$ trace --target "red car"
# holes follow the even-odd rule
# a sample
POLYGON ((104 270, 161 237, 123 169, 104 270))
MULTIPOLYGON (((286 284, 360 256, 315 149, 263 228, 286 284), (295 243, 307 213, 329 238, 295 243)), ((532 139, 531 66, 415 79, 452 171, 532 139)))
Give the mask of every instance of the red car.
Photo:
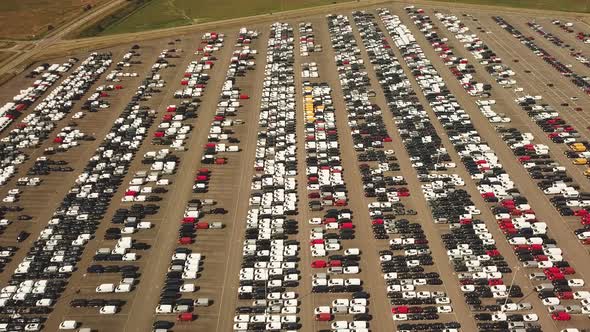
POLYGON ((314 268, 325 268, 327 266, 327 262, 323 260, 316 260, 311 263, 311 267, 314 268))
POLYGON ((548 257, 545 255, 538 255, 534 257, 537 262, 542 261, 548 261, 548 257))
POLYGON ((501 279, 489 279, 488 281, 488 285, 491 286, 497 285, 501 285, 503 284, 503 280, 501 279))
POLYGON ((342 262, 339 260, 330 260, 329 262, 329 266, 332 267, 340 267, 342 266, 342 262))
POLYGON ((380 225, 384 223, 383 220, 384 219, 374 219, 373 221, 372 219, 372 224, 375 225, 380 225))
POLYGON ((554 312, 551 317, 552 317, 553 320, 560 321, 568 321, 571 319, 571 315, 565 312, 554 312))
POLYGON ((184 245, 193 243, 193 239, 189 237, 181 237, 179 240, 179 244, 183 244, 184 245))
POLYGON ((545 273, 545 274, 549 280, 558 280, 565 279, 565 277, 562 273, 558 272, 559 273, 545 273))
POLYGON ((393 307, 391 310, 393 314, 404 314, 409 312, 409 308, 406 306, 400 306, 396 307, 393 307))
POLYGON ((562 300, 566 300, 573 299, 573 292, 569 292, 569 291, 567 292, 559 292, 557 293, 557 297, 562 300))
POLYGON ((486 254, 493 257, 501 255, 500 254, 500 252, 498 250, 494 249, 495 250, 490 250, 486 251, 486 254))
POLYGON ((178 315, 177 318, 178 321, 191 321, 195 318, 194 317, 193 313, 182 313, 178 315))

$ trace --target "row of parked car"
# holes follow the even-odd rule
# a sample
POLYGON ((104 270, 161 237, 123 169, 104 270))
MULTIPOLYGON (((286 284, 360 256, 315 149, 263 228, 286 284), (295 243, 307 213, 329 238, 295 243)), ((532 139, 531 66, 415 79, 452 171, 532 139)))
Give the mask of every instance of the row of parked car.
POLYGON ((312 23, 306 22, 300 22, 299 25, 299 33, 300 37, 299 41, 300 55, 303 57, 309 56, 310 53, 321 52, 322 50, 322 46, 315 43, 315 38, 312 23))
MULTIPOLYGON (((489 147, 483 143, 479 144, 479 150, 486 153, 478 157, 472 153, 468 155, 475 159, 471 161, 472 166, 470 167, 465 153, 465 143, 471 143, 482 142, 475 129, 471 126, 470 133, 471 141, 466 141, 467 136, 462 137, 462 141, 455 141, 451 136, 451 141, 457 149, 472 176, 474 167, 485 170, 478 179, 478 189, 487 202, 501 202, 491 206, 492 210, 502 229, 511 244, 523 244, 527 241, 534 240, 544 244, 543 254, 537 256, 533 255, 519 255, 517 250, 517 255, 520 261, 526 261, 533 257, 538 261, 548 261, 552 265, 557 262, 569 265, 563 258, 562 250, 556 246, 556 242, 547 235, 547 224, 539 221, 524 196, 520 195, 507 174, 498 163, 497 158, 489 147)), ((568 286, 579 287, 585 286, 582 279, 573 279, 565 282, 568 286)), ((539 293, 541 297, 545 298, 546 294, 539 293)), ((464 119, 469 120, 468 115, 464 119)), ((564 275, 558 275, 565 279, 564 275)))
MULTIPOLYGON (((191 88, 198 89, 198 93, 190 93, 180 96, 188 99, 183 101, 178 105, 171 105, 167 106, 166 111, 158 128, 153 137, 152 142, 157 145, 164 145, 176 151, 186 151, 185 142, 193 128, 191 122, 197 115, 200 99, 198 98, 204 91, 209 78, 207 70, 212 68, 215 58, 212 54, 212 49, 206 53, 197 61, 192 61, 187 68, 180 83, 184 86, 191 88), (201 66, 205 60, 209 64, 206 66, 201 66)), ((203 34, 202 42, 215 44, 215 50, 224 44, 218 39, 207 39, 203 34)), ((213 47, 207 44, 207 46, 213 47)))
POLYGON ((474 67, 466 58, 456 55, 452 50, 447 43, 448 39, 445 37, 440 37, 433 27, 431 17, 417 11, 413 11, 409 16, 424 35, 435 51, 451 71, 453 75, 457 78, 462 86, 470 96, 478 96, 485 97, 489 95, 491 89, 491 85, 482 83, 476 81, 473 75, 476 72, 474 67))
POLYGON ((0 107, 0 132, 4 130, 32 104, 36 101, 58 81, 61 79, 62 75, 68 72, 79 59, 71 58, 68 61, 61 64, 55 64, 51 65, 47 64, 39 66, 32 71, 31 75, 36 78, 30 87, 20 90, 18 94, 13 97, 11 101, 6 103, 0 107))
MULTIPOLYGON (((443 291, 438 290, 442 282, 438 273, 432 271, 434 264, 426 237, 420 224, 406 219, 396 219, 396 215, 404 215, 396 210, 392 211, 392 203, 378 199, 378 201, 369 203, 370 216, 374 233, 385 233, 389 239, 389 248, 378 253, 388 296, 392 305, 391 311, 393 320, 398 322, 398 330, 422 330, 430 328, 435 324, 450 331, 455 331, 461 326, 450 317, 440 315, 454 312, 450 300, 443 291), (419 323, 423 320, 438 321, 440 323, 419 323), (403 321, 415 321, 415 322, 399 324, 403 321)), ((393 106, 413 100, 413 95, 409 82, 384 35, 372 14, 364 12, 354 12, 353 16, 372 64, 380 64, 374 67, 391 111, 405 108, 393 106)), ((407 194, 397 196, 397 202, 401 197, 409 196, 408 190, 399 192, 407 194)), ((395 185, 405 185, 405 180, 400 176, 402 183, 396 182, 395 185)))
MULTIPOLYGON (((510 292, 504 284, 503 274, 512 272, 495 246, 495 241, 482 220, 475 219, 481 212, 472 201, 470 195, 460 187, 466 184, 457 174, 423 174, 420 179, 423 183, 422 188, 436 222, 449 223, 449 232, 442 235, 449 258, 453 263, 455 271, 466 274, 460 279, 460 283, 473 283, 472 274, 484 274, 476 277, 495 280, 476 288, 472 285, 463 287, 466 302, 477 307, 472 307, 473 311, 490 310, 483 306, 485 299, 491 297, 504 300, 524 296, 517 285, 511 285, 510 292), (494 275, 489 277, 488 272, 494 275)), ((412 34, 401 22, 398 17, 390 15, 387 10, 379 10, 380 15, 410 68, 415 68, 418 62, 423 64, 422 71, 414 71, 413 75, 418 76, 418 83, 438 118, 441 122, 457 152, 462 156, 462 160, 474 179, 487 180, 487 170, 501 170, 496 157, 481 139, 469 121, 469 116, 465 113, 452 95, 441 87, 433 88, 429 78, 434 77, 434 82, 443 82, 418 45, 414 43, 404 44, 398 33, 412 34)), ((491 190, 495 185, 499 191, 512 189, 492 184, 490 186, 480 185, 480 190, 491 190)), ((419 13, 410 6, 407 10, 413 13, 419 13)))
POLYGON ((346 187, 342 176, 343 170, 340 158, 340 152, 338 140, 338 133, 335 121, 335 112, 331 97, 331 89, 326 83, 316 84, 306 81, 303 85, 303 100, 305 113, 306 139, 305 137, 307 187, 310 207, 313 211, 320 210, 325 207, 340 206, 346 206, 348 201, 346 187))
POLYGON ((76 129, 77 125, 76 123, 71 123, 69 126, 63 127, 53 140, 54 146, 49 147, 44 150, 44 154, 51 155, 60 152, 65 152, 74 147, 78 147, 81 141, 94 141, 95 137, 91 135, 86 134, 79 129, 76 129))
MULTIPOLYGON (((204 229, 224 227, 221 222, 209 222, 202 220, 206 215, 214 213, 226 213, 223 208, 210 208, 217 203, 210 199, 190 199, 186 206, 178 230, 178 245, 172 253, 171 261, 166 274, 159 301, 155 309, 156 319, 153 324, 153 331, 168 331, 174 326, 174 322, 160 318, 175 314, 178 322, 190 322, 198 318, 194 311, 196 307, 209 306, 211 302, 210 298, 193 298, 192 293, 200 289, 195 282, 202 275, 204 255, 194 252, 190 246, 196 242, 197 232, 204 229)), ((214 54, 223 47, 223 36, 213 32, 207 32, 201 36, 201 45, 195 53, 200 58, 189 63, 180 85, 199 88, 199 98, 205 91, 209 76, 207 71, 211 69, 217 59, 214 54)), ((191 124, 184 121, 193 121, 196 117, 200 100, 197 96, 186 95, 174 97, 182 100, 179 105, 169 105, 163 118, 163 122, 177 123, 192 128, 191 124)), ((173 142, 168 140, 155 138, 155 145, 167 145, 172 149, 179 151, 184 151, 184 141, 188 132, 175 136, 173 142), (178 144, 179 139, 182 143, 178 144)), ((153 163, 159 160, 169 162, 168 149, 162 149, 150 154, 148 163, 153 163)), ((206 185, 212 172, 207 168, 200 168, 195 179, 197 183, 206 185)), ((180 158, 176 158, 172 160, 180 163, 180 158)), ((194 189, 193 192, 204 192, 194 189)))
POLYGON ((536 22, 527 22, 527 26, 529 27, 538 34, 549 41, 553 44, 560 48, 564 48, 569 49, 570 52, 568 54, 573 57, 579 62, 583 64, 587 67, 590 67, 590 59, 584 55, 583 55, 581 51, 577 52, 575 48, 570 45, 566 43, 558 37, 553 34, 546 31, 543 26, 536 22))
MULTIPOLYGON (((97 112, 102 109, 106 109, 110 107, 110 102, 108 101, 111 91, 115 91, 123 89, 123 84, 109 84, 107 85, 101 85, 95 88, 95 92, 88 97, 82 106, 82 110, 87 110, 90 112, 97 112)), ((131 73, 123 72, 123 67, 130 67, 134 64, 141 64, 140 60, 129 61, 130 57, 135 56, 139 56, 141 54, 132 49, 123 56, 123 60, 117 63, 115 68, 110 73, 105 76, 105 80, 108 82, 121 82, 122 78, 127 77, 137 77, 138 73, 131 73)))
POLYGON ((484 65, 489 73, 496 73, 495 80, 498 84, 505 88, 509 88, 516 84, 516 81, 512 78, 515 74, 510 68, 501 68, 502 60, 479 39, 476 34, 470 32, 470 29, 460 22, 456 16, 435 11, 435 16, 445 27, 474 57, 480 64, 484 65))
POLYGON ((590 81, 587 76, 581 75, 575 72, 565 64, 558 60, 547 51, 539 46, 533 41, 534 37, 527 37, 521 32, 501 17, 499 16, 492 16, 494 21, 511 35, 522 43, 536 55, 540 57, 557 71, 570 80, 574 84, 587 94, 590 94, 590 81))
POLYGON ((294 40, 293 29, 289 24, 277 22, 271 25, 270 34, 267 46, 265 74, 260 111, 254 168, 256 172, 253 179, 242 256, 242 265, 239 278, 238 299, 243 300, 254 300, 251 305, 241 305, 236 308, 233 331, 265 330, 270 331, 292 331, 300 328, 296 309, 299 304, 297 292, 288 290, 298 286, 300 272, 297 266, 300 244, 289 235, 297 233, 298 222, 288 217, 297 213, 296 175, 297 171, 295 122, 296 124, 294 73, 293 67, 294 55, 294 40))
MULTIPOLYGON (((209 129, 208 143, 205 145, 202 160, 205 164, 207 160, 214 160, 215 164, 223 164, 227 159, 223 155, 224 152, 240 152, 239 145, 232 145, 240 142, 238 138, 232 136, 234 133, 233 127, 237 125, 243 124, 243 120, 228 118, 236 115, 241 105, 241 101, 249 99, 249 95, 243 92, 237 84, 237 79, 246 75, 248 71, 255 69, 255 55, 259 52, 251 47, 251 43, 257 38, 259 33, 254 30, 249 30, 246 28, 241 28, 238 35, 237 40, 220 94, 214 118, 209 129)), ((203 179, 203 174, 198 174, 192 191, 199 192, 206 192, 209 179, 203 179)))
MULTIPOLYGON (((202 268, 202 260, 205 258, 199 253, 194 253, 191 249, 184 247, 177 247, 172 255, 170 264, 160 296, 160 300, 155 310, 156 315, 160 316, 164 315, 177 314, 177 320, 183 322, 189 322, 194 320, 198 317, 194 313, 195 307, 204 307, 211 305, 211 300, 207 298, 185 298, 200 288, 191 281, 195 280, 202 268)), ((173 322, 162 320, 156 320, 153 325, 155 331, 167 331, 174 325, 173 322)))
MULTIPOLYGON (((549 146, 533 143, 534 136, 529 133, 522 133, 515 128, 497 128, 502 138, 509 146, 529 173, 537 182, 544 193, 552 196, 551 199, 561 215, 567 216, 572 214, 580 216, 582 224, 586 225, 585 218, 587 211, 584 205, 584 199, 578 199, 586 195, 579 192, 577 186, 567 173, 566 169, 549 156, 549 146), (580 207, 584 209, 573 210, 580 207)), ((551 106, 537 103, 543 98, 539 96, 524 96, 516 99, 515 101, 548 135, 556 143, 569 143, 569 151, 565 152, 566 156, 572 159, 575 164, 587 163, 587 157, 590 158, 587 146, 581 142, 577 142, 578 133, 572 126, 565 122, 551 106)), ((476 44, 479 49, 492 50, 479 39, 475 33, 469 33, 469 29, 457 17, 440 14, 436 15, 459 40, 468 36, 470 41, 476 44), (463 34, 454 34, 458 30, 463 34)), ((495 103, 493 99, 477 101, 478 106, 482 112, 492 112, 495 103)), ((576 234, 583 243, 588 243, 587 239, 589 234, 583 234, 587 231, 585 227, 576 230, 576 234)), ((498 74, 493 67, 488 66, 488 72, 493 75, 498 74)), ((590 175, 590 169, 586 172, 590 175)))
MULTIPOLYGON (((317 273, 312 274, 312 293, 334 293, 341 294, 342 298, 326 303, 321 303, 314 311, 316 321, 332 321, 329 326, 334 331, 368 331, 369 322, 372 318, 369 312, 368 303, 369 294, 364 290, 364 281, 359 276, 362 253, 358 248, 350 247, 349 241, 355 238, 355 226, 353 222, 353 211, 348 208, 348 191, 343 175, 342 157, 339 145, 339 135, 336 121, 337 113, 332 98, 332 88, 327 82, 315 83, 304 82, 304 100, 307 134, 306 140, 309 141, 310 132, 318 145, 310 150, 306 142, 308 167, 308 195, 310 199, 310 211, 320 211, 324 205, 331 208, 308 221, 313 227, 310 231, 310 247, 312 256, 317 259, 312 262, 312 267, 317 273), (313 168, 319 169, 319 187, 315 187, 315 176, 309 177, 313 168), (306 96, 313 96, 314 103, 312 108, 310 101, 306 96), (320 188, 319 195, 314 192, 320 188), (318 198, 322 201, 313 201, 318 198)), ((327 19, 332 45, 342 37, 336 35, 340 28, 346 39, 352 32, 350 24, 345 16, 328 15, 327 19)), ((347 57, 346 50, 335 50, 336 57, 347 57)), ((342 69, 339 65, 339 73, 342 74, 342 69)), ((348 85, 340 84, 344 89, 348 85)))
MULTIPOLYGON (((575 128, 560 117, 557 111, 554 107, 542 102, 542 96, 532 96, 527 94, 522 87, 514 88, 515 92, 519 92, 523 95, 514 100, 544 131, 548 133, 548 137, 555 143, 565 143, 569 144, 577 141, 580 135, 575 128)), ((489 55, 489 58, 484 58, 479 62, 486 67, 486 71, 495 78, 497 82, 501 82, 507 78, 514 75, 514 72, 496 56, 492 49, 487 45, 473 32, 455 16, 438 13, 435 15, 445 26, 463 45, 467 49, 477 58, 482 51, 489 55)), ((515 79, 511 79, 515 83, 515 79)))
POLYGON ((114 68, 105 76, 105 80, 109 82, 121 82, 122 79, 126 77, 138 77, 139 73, 126 70, 134 65, 141 64, 141 61, 133 58, 138 57, 142 54, 137 50, 141 47, 135 43, 128 52, 123 55, 121 61, 117 62, 114 68))
POLYGON ((18 164, 22 163, 27 157, 23 149, 37 146, 44 140, 48 138, 49 134, 60 120, 70 111, 75 101, 82 97, 92 85, 112 63, 111 55, 107 53, 92 53, 87 59, 83 60, 81 64, 37 105, 33 111, 23 118, 22 123, 10 131, 6 137, 1 140, 0 148, 0 185, 5 184, 14 174, 17 170, 18 164))
MULTIPOLYGON (((84 170, 77 178, 74 186, 68 193, 39 237, 33 244, 27 256, 18 266, 8 284, 20 287, 28 283, 59 283, 60 287, 48 286, 37 292, 21 291, 14 293, 7 292, 7 302, 3 309, 15 313, 49 313, 54 302, 66 288, 70 275, 74 271, 87 242, 91 240, 105 212, 111 203, 111 199, 119 187, 136 152, 145 138, 147 131, 153 121, 153 113, 139 102, 154 93, 150 86, 159 68, 148 74, 129 104, 124 109, 84 170), (50 299, 41 312, 37 301, 50 299)), ((118 234, 118 246, 107 252, 97 252, 96 260, 122 261, 138 259, 138 254, 126 252, 134 247, 136 241, 118 234)), ((126 219, 155 213, 158 207, 138 205, 114 215, 113 221, 131 223, 135 221, 126 219)), ((60 324, 60 329, 75 329, 79 322, 67 320, 60 324)), ((124 279, 121 287, 131 289, 135 281, 124 279)), ((124 278, 136 278, 135 271, 126 269, 124 278)), ((114 308, 104 308, 104 313, 110 313, 114 308)), ((99 273, 107 268, 93 267, 99 273)))
POLYGON ((206 83, 210 77, 205 71, 211 69, 216 58, 212 53, 222 48, 224 40, 224 34, 219 34, 215 32, 208 32, 201 37, 201 45, 196 50, 195 55, 203 55, 197 60, 191 61, 187 67, 180 83, 183 88, 175 91, 174 97, 178 99, 183 98, 197 98, 202 96, 206 83))

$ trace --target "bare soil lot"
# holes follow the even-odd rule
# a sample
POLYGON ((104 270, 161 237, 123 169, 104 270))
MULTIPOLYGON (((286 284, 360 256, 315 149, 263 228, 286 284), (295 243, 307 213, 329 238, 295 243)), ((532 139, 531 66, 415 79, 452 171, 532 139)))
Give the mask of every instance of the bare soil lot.
POLYGON ((55 28, 64 23, 69 21, 83 13, 85 6, 97 6, 107 0, 69 0, 59 1, 37 0, 25 0, 23 1, 5 1, 0 4, 0 38, 17 39, 37 39, 52 29, 48 28, 51 26, 55 28))

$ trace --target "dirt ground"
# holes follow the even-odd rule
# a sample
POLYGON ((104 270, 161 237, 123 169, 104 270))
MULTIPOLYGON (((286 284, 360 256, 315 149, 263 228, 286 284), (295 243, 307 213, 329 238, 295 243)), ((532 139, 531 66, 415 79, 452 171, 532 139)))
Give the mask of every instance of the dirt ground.
MULTIPOLYGON (((227 154, 228 164, 213 166, 209 193, 193 194, 191 189, 196 170, 202 166, 200 160, 234 45, 239 26, 219 29, 226 34, 225 46, 214 55, 218 58, 213 69, 187 144, 188 151, 175 153, 181 160, 163 199, 158 214, 147 217, 156 227, 133 234, 134 239, 152 245, 135 264, 140 267, 141 276, 135 290, 129 293, 105 295, 96 294, 94 289, 99 283, 118 282, 120 274, 91 274, 86 271, 97 248, 112 247, 115 242, 103 239, 115 209, 129 205, 120 202, 128 182, 136 171, 145 170, 147 166, 141 163, 143 153, 161 148, 150 141, 168 105, 180 102, 173 95, 189 62, 198 59, 194 53, 205 30, 179 35, 180 41, 170 46, 171 38, 132 42, 103 50, 112 51, 115 63, 135 43, 140 45, 141 63, 126 69, 138 73, 138 78, 123 78, 124 89, 113 92, 109 98, 112 107, 75 121, 80 130, 97 138, 51 158, 67 160, 74 171, 41 176, 43 182, 39 187, 25 187, 18 204, 25 208, 23 212, 6 214, 8 219, 15 220, 18 214, 30 214, 33 221, 14 221, 0 237, 0 245, 17 245, 19 250, 0 275, 0 284, 4 286, 17 265, 23 258, 110 128, 113 122, 130 99, 162 49, 175 47, 183 50, 181 58, 171 60, 176 66, 161 71, 167 87, 145 104, 157 111, 156 119, 93 239, 88 244, 73 276, 45 325, 47 331, 55 331, 62 320, 74 319, 97 331, 149 331, 155 320, 176 320, 173 315, 154 315, 173 249, 177 247, 178 228, 186 203, 193 198, 211 198, 230 213, 208 217, 208 221, 223 221, 225 229, 199 231, 194 244, 186 246, 205 255, 203 269, 195 283, 200 289, 189 297, 208 297, 214 301, 210 307, 196 309, 197 320, 177 323, 173 331, 230 331, 233 325, 234 307, 249 303, 237 299, 238 276, 253 167, 258 118, 269 28, 266 22, 244 26, 262 32, 251 48, 257 49, 256 68, 236 83, 252 98, 244 102, 236 118, 243 119, 246 124, 234 126, 235 136, 240 139, 241 153, 227 154), (68 305, 73 298, 118 298, 127 301, 118 314, 110 316, 99 315, 97 309, 75 309, 68 305), (16 244, 16 236, 22 229, 32 234, 26 241, 16 244)), ((301 302, 299 316, 303 331, 329 329, 328 323, 314 321, 313 309, 347 295, 311 294, 312 257, 308 246, 310 226, 307 219, 322 215, 308 210, 305 170, 304 128, 300 72, 302 62, 317 62, 321 77, 310 81, 327 83, 332 87, 346 186, 356 229, 356 238, 346 242, 346 247, 358 247, 362 253, 360 277, 371 296, 369 311, 373 316, 370 327, 374 331, 392 331, 394 325, 379 262, 378 251, 388 248, 387 240, 373 240, 367 204, 371 201, 364 197, 359 169, 354 152, 325 15, 314 15, 301 19, 288 19, 295 32, 295 79, 297 108, 301 116, 297 118, 299 223, 299 232, 295 237, 301 244, 298 267, 301 272, 300 285, 296 288, 301 302), (303 21, 312 23, 317 43, 323 45, 323 51, 306 57, 299 56, 297 25, 303 21)), ((476 98, 468 96, 403 10, 402 3, 388 6, 409 28, 450 89, 470 116, 479 133, 495 151, 504 167, 540 218, 549 224, 550 234, 556 240, 580 278, 589 278, 588 249, 576 240, 573 230, 580 226, 577 218, 560 216, 474 104, 476 98)), ((425 13, 432 16, 435 9, 454 13, 472 30, 479 26, 492 33, 476 33, 515 71, 518 84, 531 94, 540 94, 588 138, 589 110, 579 113, 558 105, 574 96, 578 96, 577 105, 588 105, 589 98, 564 77, 557 76, 554 70, 494 23, 489 12, 475 10, 428 6, 425 13), (463 13, 472 14, 478 21, 462 17, 463 13), (548 82, 554 83, 554 88, 546 87, 548 82)), ((435 265, 426 270, 440 273, 443 284, 430 288, 445 291, 451 299, 454 313, 441 316, 440 321, 460 321, 464 331, 476 331, 476 323, 463 298, 456 275, 448 261, 440 236, 448 231, 448 227, 434 224, 418 181, 386 103, 373 68, 367 67, 373 90, 377 92, 374 102, 384 110, 383 115, 388 131, 393 139, 385 148, 394 150, 411 195, 403 200, 405 206, 419 212, 412 220, 420 222, 428 239, 435 265)), ((529 281, 527 269, 518 269, 520 265, 477 189, 424 98, 420 97, 454 162, 459 165, 454 171, 467 181, 466 186, 509 266, 514 267, 512 276, 526 295, 524 301, 532 303, 545 331, 557 331, 566 327, 587 327, 587 317, 579 315, 569 323, 553 322, 532 289, 538 282, 529 281)), ((476 67, 476 81, 492 84, 496 108, 512 118, 511 126, 534 134, 537 142, 549 145, 554 159, 564 166, 584 191, 590 191, 590 185, 582 173, 584 168, 573 165, 563 154, 564 146, 553 143, 512 101, 518 96, 511 90, 500 87, 456 40, 441 26, 439 33, 447 37, 456 54, 467 58, 476 67)), ((57 128, 40 147, 27 151, 30 157, 7 185, 0 187, 0 198, 15 186, 16 179, 24 175, 45 148, 53 146, 52 137, 70 122, 72 114, 80 110, 82 102, 77 102, 72 113, 58 123, 57 128)), ((6 83, 0 91, 0 100, 2 104, 34 81, 25 72, 6 83)), ((575 63, 553 45, 536 38, 537 42, 581 74, 588 74, 588 69, 575 63)), ((516 14, 498 13, 527 35, 535 35, 516 14)), ((370 63, 356 26, 351 23, 365 63, 370 63)), ((536 19, 549 29, 551 17, 525 16, 536 19)), ((96 87, 107 83, 102 76, 82 100, 88 97, 96 87)), ((572 37, 551 26, 551 31, 563 39, 572 37)), ((414 88, 419 90, 407 67, 400 61, 414 88)), ((55 58, 44 62, 59 63, 68 58, 55 58)), ((88 53, 81 52, 71 55, 83 59, 88 53)), ((351 16, 351 9, 334 12, 351 16)))
POLYGON ((68 0, 56 2, 53 1, 27 0, 21 1, 7 1, 0 4, 0 37, 14 39, 35 39, 40 37, 45 33, 49 31, 48 26, 56 27, 71 20, 84 12, 84 7, 88 5, 93 6, 101 5, 107 0, 68 0))

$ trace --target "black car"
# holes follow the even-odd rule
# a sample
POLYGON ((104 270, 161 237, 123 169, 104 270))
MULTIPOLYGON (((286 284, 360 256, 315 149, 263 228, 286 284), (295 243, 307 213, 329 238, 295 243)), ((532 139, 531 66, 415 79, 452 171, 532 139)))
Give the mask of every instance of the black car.
POLYGON ((17 236, 16 240, 18 241, 16 242, 22 242, 27 239, 30 234, 30 233, 23 231, 21 231, 17 236))

